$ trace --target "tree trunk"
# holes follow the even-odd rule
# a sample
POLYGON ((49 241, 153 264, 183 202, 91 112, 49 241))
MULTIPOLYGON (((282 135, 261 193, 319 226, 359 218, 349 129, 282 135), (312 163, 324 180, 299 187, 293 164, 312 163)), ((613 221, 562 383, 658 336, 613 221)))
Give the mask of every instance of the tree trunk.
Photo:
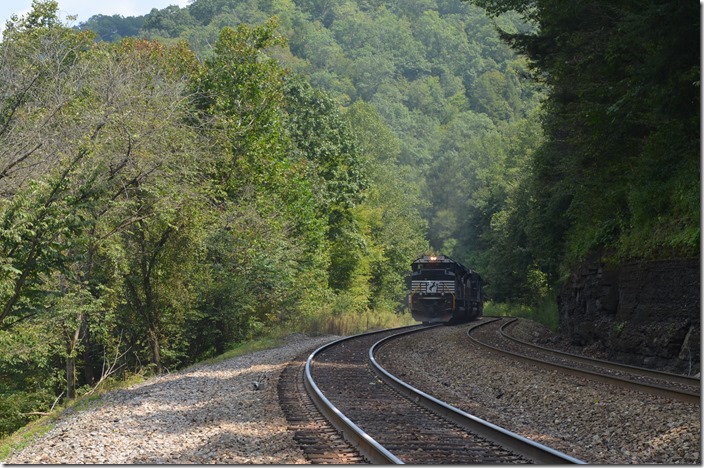
POLYGON ((156 330, 151 329, 149 333, 150 335, 150 340, 152 347, 152 361, 154 365, 155 363, 156 368, 156 372, 159 376, 163 371, 160 357, 160 345, 156 330))
POLYGON ((76 358, 72 353, 67 356, 66 361, 66 368, 67 390, 67 398, 72 399, 76 399, 76 375, 75 371, 76 367, 76 358))
POLYGON ((95 378, 93 353, 91 349, 91 343, 90 330, 86 319, 84 318, 82 326, 82 339, 84 343, 83 360, 83 379, 87 385, 93 386, 96 380, 95 378))
POLYGON ((79 325, 72 335, 66 336, 66 350, 67 352, 66 363, 67 398, 76 399, 76 347, 80 341, 85 315, 81 313, 79 316, 79 325))
MULTIPOLYGON (((93 351, 91 348, 91 337, 87 314, 84 314, 81 323, 81 338, 84 342, 83 361, 83 376, 86 384, 93 386, 95 382, 93 351)), ((91 284, 92 278, 92 270, 94 263, 94 256, 96 249, 95 241, 96 235, 95 223, 91 228, 87 259, 84 265, 81 280, 83 287, 87 289, 87 285, 91 284)))

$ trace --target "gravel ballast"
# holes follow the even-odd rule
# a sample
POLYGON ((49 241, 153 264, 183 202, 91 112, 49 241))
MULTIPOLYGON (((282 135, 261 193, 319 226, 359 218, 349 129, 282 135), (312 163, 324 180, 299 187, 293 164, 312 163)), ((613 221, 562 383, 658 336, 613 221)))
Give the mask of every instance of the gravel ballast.
POLYGON ((6 463, 87 464, 205 464, 214 463, 237 464, 302 464, 307 462, 293 437, 278 402, 277 381, 287 362, 303 352, 314 349, 337 338, 333 336, 310 338, 292 334, 282 347, 239 356, 214 365, 202 366, 152 379, 131 388, 104 394, 95 408, 63 415, 54 428, 20 452, 7 458, 6 463))
POLYGON ((471 344, 466 335, 468 327, 464 326, 440 327, 409 337, 399 339, 397 345, 382 348, 377 357, 383 366, 393 374, 415 386, 469 413, 572 456, 593 464, 701 464, 701 415, 699 406, 628 390, 514 361, 471 344))

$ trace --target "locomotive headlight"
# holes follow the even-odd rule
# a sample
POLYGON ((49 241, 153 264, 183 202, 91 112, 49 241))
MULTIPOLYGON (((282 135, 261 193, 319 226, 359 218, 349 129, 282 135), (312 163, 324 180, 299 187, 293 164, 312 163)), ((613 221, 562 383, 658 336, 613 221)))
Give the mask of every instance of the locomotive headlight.
POLYGON ((432 261, 436 261, 437 259, 437 257, 435 256, 430 256, 430 260, 432 261))

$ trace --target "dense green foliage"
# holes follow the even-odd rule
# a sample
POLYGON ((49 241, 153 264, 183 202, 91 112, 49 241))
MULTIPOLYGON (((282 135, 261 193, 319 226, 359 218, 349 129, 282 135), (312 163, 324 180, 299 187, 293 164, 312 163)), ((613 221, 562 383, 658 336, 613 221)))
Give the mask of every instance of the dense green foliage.
POLYGON ((137 36, 144 24, 145 20, 144 16, 134 17, 124 17, 120 15, 103 15, 99 14, 91 17, 86 22, 82 23, 82 29, 87 29, 96 33, 98 38, 104 41, 113 42, 118 41, 123 38, 137 36))
MULTIPOLYGON (((208 57, 219 28, 226 24, 261 23, 276 15, 280 33, 288 38, 288 47, 270 51, 283 65, 307 77, 313 87, 328 92, 343 110, 363 106, 374 116, 375 124, 391 146, 380 148, 378 159, 365 162, 378 187, 396 186, 406 196, 397 200, 396 220, 404 219, 419 232, 426 232, 433 250, 451 255, 481 272, 490 281, 489 294, 499 300, 529 301, 545 294, 535 292, 534 284, 545 279, 527 248, 516 250, 516 242, 524 242, 507 232, 507 224, 519 215, 517 204, 526 202, 520 193, 531 155, 541 142, 541 132, 536 120, 541 94, 529 77, 526 61, 516 56, 500 38, 495 26, 517 33, 531 30, 517 15, 504 15, 493 23, 482 9, 468 3, 431 0, 391 3, 347 0, 329 1, 264 1, 197 0, 184 9, 172 7, 148 13, 141 34, 167 42, 186 39, 199 56, 208 57), (372 166, 381 157, 392 170, 372 166)), ((352 286, 348 273, 363 265, 354 249, 361 245, 350 222, 338 217, 337 245, 343 248, 333 254, 351 270, 336 270, 331 286, 336 289, 352 286)), ((325 122, 318 120, 321 127, 310 133, 300 132, 299 144, 316 145, 316 131, 328 132, 325 122)), ((413 259, 407 257, 394 264, 394 272, 413 259)), ((382 221, 387 237, 397 228, 382 221)), ((351 124, 358 133, 358 123, 351 124)), ((369 197, 363 206, 373 202, 369 197)))
POLYGON ((699 255, 700 230, 700 7, 696 2, 660 1, 637 2, 524 0, 476 0, 494 15, 514 9, 540 26, 537 34, 504 33, 505 39, 530 58, 537 76, 550 90, 542 121, 547 140, 534 155, 528 190, 536 202, 528 213, 526 232, 535 239, 544 239, 533 250, 552 270, 561 263, 572 265, 592 252, 605 251, 618 258, 662 258, 699 255))
POLYGON ((285 69, 270 54, 286 45, 275 21, 221 28, 212 51, 200 60, 186 43, 131 38, 95 43, 95 34, 68 28, 57 19, 57 1, 35 1, 32 13, 9 21, 0 48, 0 238, 0 407, 0 436, 11 432, 37 412, 46 411, 61 397, 74 398, 102 379, 175 369, 217 354, 272 327, 301 330, 311 317, 383 307, 390 311, 403 298, 404 259, 423 253, 427 245, 417 209, 401 193, 402 186, 381 186, 380 173, 396 177, 392 156, 383 152, 391 142, 373 144, 378 135, 387 139, 376 112, 361 108, 344 116, 332 98, 285 69))

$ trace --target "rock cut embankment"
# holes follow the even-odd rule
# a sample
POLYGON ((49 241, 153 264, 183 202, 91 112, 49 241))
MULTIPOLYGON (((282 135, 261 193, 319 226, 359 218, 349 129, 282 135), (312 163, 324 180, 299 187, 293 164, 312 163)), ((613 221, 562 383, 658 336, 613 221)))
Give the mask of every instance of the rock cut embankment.
POLYGON ((573 346, 599 347, 608 359, 628 364, 693 375, 700 372, 701 317, 700 312, 700 259, 676 259, 611 265, 601 260, 591 260, 575 271, 563 287, 558 298, 560 318, 560 332, 573 346))

